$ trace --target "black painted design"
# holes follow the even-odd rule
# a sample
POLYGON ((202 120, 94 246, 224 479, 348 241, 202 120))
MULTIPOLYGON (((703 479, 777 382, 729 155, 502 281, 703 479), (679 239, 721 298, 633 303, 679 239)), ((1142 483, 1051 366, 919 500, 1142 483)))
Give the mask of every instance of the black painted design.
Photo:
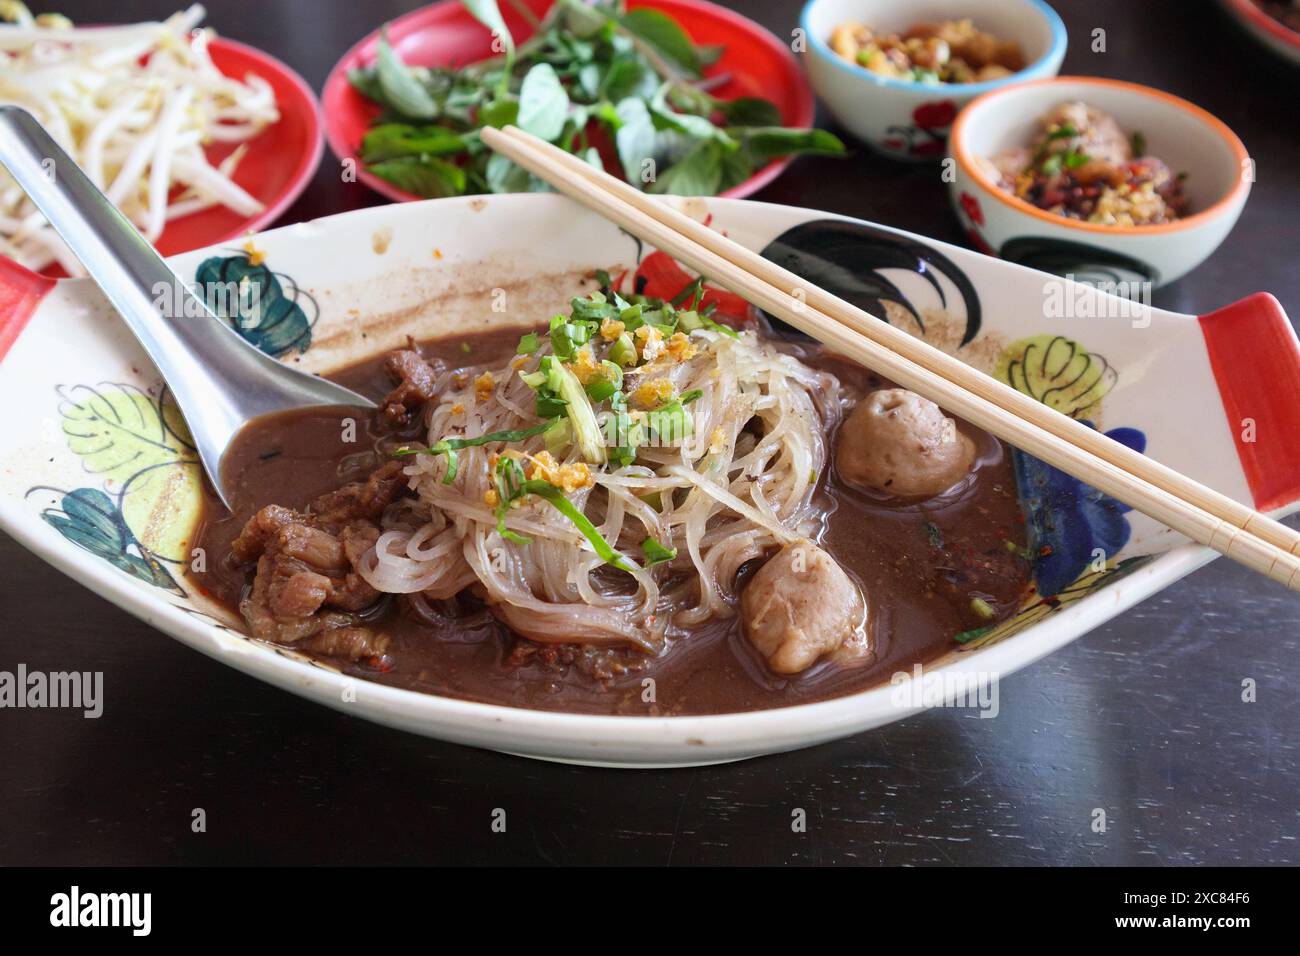
POLYGON ((1159 271, 1152 266, 1132 256, 1089 243, 1045 237, 1016 237, 1004 243, 998 253, 1002 259, 1054 274, 1068 277, 1081 283, 1107 285, 1145 283, 1159 284, 1159 271))
POLYGON ((936 273, 948 279, 959 292, 965 308, 965 329, 961 344, 965 345, 977 336, 981 323, 981 307, 977 292, 965 273, 948 257, 929 246, 897 233, 860 222, 836 220, 814 220, 795 227, 780 235, 761 252, 764 257, 870 313, 886 318, 882 303, 891 300, 907 310, 923 334, 926 329, 919 309, 927 304, 911 302, 881 270, 903 269, 921 276, 935 292, 938 307, 950 309, 949 300, 936 273))

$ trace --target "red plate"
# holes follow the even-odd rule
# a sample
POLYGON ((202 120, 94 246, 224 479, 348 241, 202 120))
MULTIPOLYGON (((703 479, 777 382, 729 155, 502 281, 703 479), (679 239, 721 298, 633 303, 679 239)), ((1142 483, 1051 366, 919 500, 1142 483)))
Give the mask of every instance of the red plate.
MULTIPOLYGON (((268 225, 282 215, 304 189, 319 165, 324 148, 317 100, 305 81, 286 65, 255 48, 226 39, 213 38, 208 49, 215 66, 225 75, 241 79, 252 72, 266 80, 274 90, 281 119, 251 140, 233 178, 235 182, 265 205, 263 212, 246 217, 220 206, 169 222, 154 246, 165 256, 226 242, 268 225)), ((209 162, 216 164, 230 154, 239 144, 221 143, 204 150, 209 162)), ((43 270, 47 275, 62 276, 66 273, 55 263, 43 270)))
MULTIPOLYGON (((255 48, 223 38, 213 38, 209 48, 213 62, 223 74, 241 79, 251 72, 266 80, 274 90, 281 119, 251 140, 233 178, 235 182, 265 205, 264 211, 248 218, 221 206, 169 222, 155 245, 163 255, 171 255, 234 239, 247 232, 260 229, 280 217, 304 189, 321 161, 323 146, 318 102, 305 81, 285 64, 255 48)), ((209 161, 215 164, 229 155, 238 144, 222 143, 204 150, 209 161)))
MULTIPOLYGON (((651 7, 671 15, 697 44, 724 46, 724 55, 705 75, 729 74, 728 82, 710 92, 722 99, 759 95, 776 103, 785 126, 809 127, 814 121, 814 96, 790 49, 771 33, 746 17, 702 0, 629 0, 628 8, 651 7)), ((446 0, 401 16, 388 24, 388 40, 405 62, 426 66, 460 66, 492 56, 490 34, 454 0, 446 0)), ((400 202, 420 199, 365 171, 358 154, 360 142, 380 108, 355 91, 347 81, 347 71, 373 63, 379 39, 378 29, 351 48, 329 73, 322 94, 327 137, 331 150, 342 160, 355 161, 359 179, 384 196, 400 202)), ((748 196, 767 185, 790 164, 790 157, 772 162, 722 196, 737 198, 748 196)), ((530 26, 509 3, 500 6, 510 32, 517 42, 532 34, 530 26)), ((551 6, 552 0, 523 0, 539 16, 551 6)))

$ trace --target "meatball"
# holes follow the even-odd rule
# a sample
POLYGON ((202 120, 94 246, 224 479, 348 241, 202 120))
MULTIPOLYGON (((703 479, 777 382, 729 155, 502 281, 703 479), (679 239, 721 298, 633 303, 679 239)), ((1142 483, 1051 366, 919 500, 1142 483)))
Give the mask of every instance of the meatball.
POLYGON ((771 670, 780 674, 796 674, 806 669, 824 655, 833 654, 843 661, 868 654, 866 634, 866 603, 858 587, 825 551, 805 539, 786 546, 766 563, 747 584, 740 602, 745 635, 765 658, 771 670))
POLYGON ((975 446, 935 404, 911 391, 900 389, 883 389, 871 393, 856 407, 840 428, 836 462, 840 476, 848 483, 871 488, 904 498, 926 498, 938 495, 955 485, 971 470, 975 457, 975 446))

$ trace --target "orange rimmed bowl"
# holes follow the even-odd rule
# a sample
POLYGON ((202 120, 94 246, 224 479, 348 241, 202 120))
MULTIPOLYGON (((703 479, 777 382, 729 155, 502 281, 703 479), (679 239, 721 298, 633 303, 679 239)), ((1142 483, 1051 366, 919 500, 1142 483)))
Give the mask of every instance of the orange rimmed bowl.
POLYGON ((1004 88, 981 96, 960 112, 949 139, 949 155, 956 162, 950 192, 955 210, 977 249, 1048 272, 1115 282, 1142 282, 1157 286, 1179 279, 1210 256, 1233 228, 1246 202, 1253 179, 1253 165, 1242 142, 1222 121, 1190 102, 1149 87, 1104 78, 1060 77, 1004 88), (1114 116, 1125 132, 1140 132, 1146 139, 1149 154, 1164 160, 1175 173, 1186 173, 1185 190, 1191 201, 1191 214, 1176 222, 1146 226, 1110 226, 1069 219, 1045 211, 999 188, 980 159, 1030 142, 1041 116, 1062 102, 1079 99, 1114 116))

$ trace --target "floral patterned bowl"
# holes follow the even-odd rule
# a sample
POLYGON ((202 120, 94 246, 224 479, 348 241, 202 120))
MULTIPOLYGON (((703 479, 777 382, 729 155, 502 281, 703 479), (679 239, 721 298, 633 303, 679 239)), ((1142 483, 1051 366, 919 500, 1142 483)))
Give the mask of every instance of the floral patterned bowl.
POLYGON ((1219 119, 1189 102, 1150 87, 1097 77, 1057 77, 986 93, 963 110, 952 130, 949 146, 955 165, 949 192, 958 215, 976 248, 1029 266, 1134 291, 1174 281, 1208 258, 1233 228, 1247 200, 1255 169, 1240 139, 1219 119), (1043 114, 1069 100, 1080 100, 1111 114, 1127 133, 1141 132, 1150 154, 1165 161, 1175 174, 1186 173, 1185 191, 1192 204, 1192 214, 1171 223, 1140 226, 1111 226, 1069 219, 1049 213, 999 188, 980 159, 990 157, 1007 148, 1026 145, 1043 114))
MULTIPOLYGON (((869 729, 943 701, 1046 655, 1211 559, 1214 555, 1028 456, 1016 454, 1019 493, 1032 536, 1036 591, 1017 616, 991 629, 964 633, 922 679, 942 679, 941 692, 907 693, 917 674, 847 697, 776 710, 701 717, 602 717, 540 712, 433 696, 367 682, 243 634, 239 621, 208 601, 187 575, 202 478, 185 426, 151 364, 92 282, 38 277, 0 257, 0 397, 16 414, 0 435, 0 527, 60 570, 188 646, 302 696, 388 725, 446 740, 551 759, 622 766, 704 764, 793 749, 869 729)), ((971 364, 1244 502, 1278 515, 1295 509, 1300 493, 1300 346, 1276 301, 1263 293, 1197 318, 1134 305, 1071 282, 903 232, 809 210, 726 199, 678 200, 683 211, 804 274, 971 364)), ((253 346, 310 371, 326 372, 416 338, 451 336, 558 311, 593 268, 638 270, 660 296, 689 281, 685 274, 611 224, 554 194, 526 194, 387 205, 277 229, 256 238, 257 262, 241 248, 215 247, 174 257, 170 264, 188 282, 237 277, 249 288, 237 308, 259 308, 257 325, 240 313, 224 316, 253 346), (511 298, 513 319, 493 307, 503 292, 511 298)))
POLYGON ((810 0, 803 9, 800 22, 805 48, 805 60, 813 88, 841 125, 878 151, 893 158, 912 161, 936 161, 944 157, 948 131, 962 106, 981 94, 1027 80, 1054 76, 1059 71, 1067 45, 1067 33, 1058 15, 1043 0, 908 0, 810 0), (902 32, 918 22, 971 18, 977 27, 1002 39, 1018 40, 1029 66, 1008 78, 978 83, 930 85, 884 77, 843 59, 828 47, 828 39, 835 26, 853 20, 878 30, 902 32))

